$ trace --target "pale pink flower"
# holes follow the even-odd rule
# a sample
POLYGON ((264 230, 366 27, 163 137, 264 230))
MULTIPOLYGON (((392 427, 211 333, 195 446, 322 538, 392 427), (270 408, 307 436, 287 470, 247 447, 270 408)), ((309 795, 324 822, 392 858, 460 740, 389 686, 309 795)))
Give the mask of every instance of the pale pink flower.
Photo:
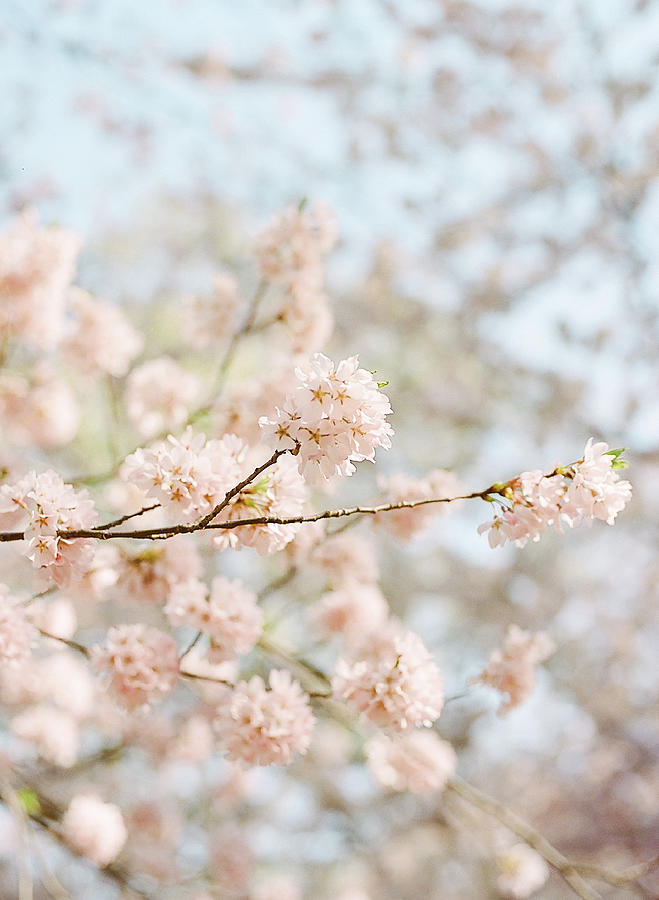
POLYGON ((202 574, 203 566, 200 554, 195 541, 187 535, 177 535, 163 542, 150 542, 149 546, 134 555, 122 549, 118 554, 115 566, 115 582, 120 602, 125 603, 154 604, 162 605, 166 602, 172 588, 180 582, 197 578, 202 574))
POLYGON ((92 648, 92 659, 99 670, 108 672, 110 676, 110 687, 115 697, 129 709, 140 708, 152 701, 159 700, 172 690, 178 677, 179 663, 176 644, 172 637, 159 629, 142 624, 111 627, 107 635, 105 649, 97 645, 92 648))
POLYGON ((66 294, 74 274, 80 245, 79 237, 72 232, 54 227, 46 228, 38 226, 38 218, 34 212, 27 212, 13 222, 8 231, 0 235, 0 331, 7 329, 10 334, 40 348, 51 348, 59 342, 64 328, 66 294))
POLYGON ((439 717, 444 701, 443 679, 439 670, 419 636, 413 632, 405 630, 400 626, 392 622, 389 627, 371 635, 367 644, 348 658, 339 659, 332 682, 333 692, 377 726, 394 735, 418 725, 429 726, 439 717))
POLYGON ((9 666, 15 668, 30 657, 32 646, 37 642, 37 630, 26 615, 26 611, 18 599, 11 596, 8 588, 0 583, 0 667, 9 666))
POLYGON ((168 357, 162 357, 145 362, 134 369, 129 375, 126 386, 125 399, 126 410, 129 418, 142 437, 149 437, 168 429, 175 430, 186 422, 190 408, 199 399, 201 392, 201 383, 196 375, 185 370, 174 360, 168 357))
POLYGON ((75 719, 64 711, 46 705, 38 705, 25 710, 11 720, 11 731, 19 738, 34 744, 42 758, 60 767, 68 768, 76 762, 80 742, 79 727, 75 719))
POLYGON ((213 279, 213 295, 209 297, 190 296, 184 301, 181 311, 181 324, 184 337, 190 345, 196 348, 202 348, 212 345, 219 345, 228 340, 236 327, 241 300, 235 278, 227 272, 218 272, 213 279))
POLYGON ((388 618, 388 606, 384 596, 377 585, 364 583, 353 580, 346 580, 341 586, 323 595, 311 610, 311 620, 314 628, 324 640, 334 634, 342 635, 348 644, 357 645, 364 642, 368 635, 382 627, 388 618))
POLYGON ((131 810, 126 818, 127 830, 131 838, 125 848, 126 867, 135 868, 161 881, 173 881, 180 877, 176 851, 182 828, 180 813, 174 805, 155 798, 138 802, 131 810))
POLYGON ((315 719, 310 708, 309 697, 286 670, 271 670, 268 689, 262 678, 255 675, 248 682, 240 681, 220 708, 216 722, 216 729, 229 759, 255 765, 289 765, 295 752, 305 754, 308 748, 315 719))
POLYGON ((202 715, 193 715, 185 721, 178 731, 171 753, 172 758, 188 761, 194 763, 201 763, 209 759, 213 752, 214 746, 214 738, 212 728, 208 720, 202 715))
POLYGON ((375 736, 367 741, 364 748, 369 767, 382 787, 397 791, 407 791, 424 794, 428 792, 441 790, 450 776, 454 774, 457 760, 455 752, 449 742, 441 740, 434 731, 425 729, 412 731, 403 735, 392 738, 382 734, 375 736))
POLYGON ((358 357, 351 357, 336 365, 323 354, 316 353, 307 366, 296 368, 298 386, 272 418, 262 417, 260 423, 266 436, 278 444, 291 448, 298 446, 298 465, 300 472, 310 484, 323 484, 336 477, 350 475, 355 471, 354 462, 365 460, 374 461, 376 447, 390 448, 393 430, 385 418, 392 412, 388 398, 380 391, 370 372, 358 367, 358 357))
POLYGON ((52 470, 37 475, 33 470, 16 483, 0 485, 0 528, 23 527, 25 538, 22 552, 40 572, 43 581, 52 580, 60 586, 66 586, 70 581, 80 579, 92 562, 96 542, 91 539, 65 539, 57 533, 62 530, 89 529, 97 522, 97 515, 87 490, 76 491, 71 485, 65 484, 60 476, 52 470))
POLYGON ((116 304, 94 297, 89 293, 78 288, 71 288, 70 300, 75 316, 73 331, 64 343, 64 351, 75 366, 87 375, 108 374, 115 377, 121 377, 127 373, 133 360, 142 352, 144 341, 141 335, 129 322, 121 310, 116 304))
POLYGON ((556 474, 544 475, 541 471, 525 472, 505 485, 504 497, 509 506, 495 515, 494 519, 479 526, 478 533, 489 532, 488 539, 491 547, 503 545, 509 540, 521 547, 530 539, 537 542, 542 532, 550 526, 560 532, 566 527, 574 527, 583 523, 590 523, 596 518, 613 524, 617 515, 631 498, 631 485, 627 480, 621 480, 617 469, 613 468, 614 458, 608 451, 608 445, 602 442, 594 444, 592 438, 587 441, 583 457, 573 465, 561 468, 556 474))
MULTIPOLYGON (((294 518, 303 514, 308 498, 308 489, 292 457, 284 456, 236 495, 231 502, 215 519, 217 523, 251 519, 259 517, 294 518)), ((229 547, 239 550, 246 546, 254 548, 260 555, 269 555, 279 551, 292 540, 301 526, 297 524, 267 524, 246 526, 216 531, 213 540, 214 546, 221 550, 229 547)), ((260 458, 252 454, 244 459, 241 476, 235 481, 243 480, 255 467, 260 458)))
POLYGON ((260 233, 255 245, 255 254, 263 275, 267 280, 286 287, 299 282, 315 284, 323 281, 322 259, 334 246, 338 233, 335 219, 326 205, 317 204, 312 210, 289 208, 274 216, 269 227, 260 233))
POLYGON ((534 850, 525 843, 517 843, 498 855, 496 859, 499 872, 496 882, 496 888, 500 895, 511 900, 525 900, 539 890, 546 882, 549 876, 549 867, 545 860, 534 850))
POLYGON ((238 580, 231 580, 218 575, 212 582, 210 594, 202 581, 195 579, 179 583, 172 588, 165 610, 168 619, 175 626, 186 625, 209 635, 211 639, 209 658, 211 662, 221 662, 249 652, 259 640, 263 626, 263 613, 258 605, 256 595, 238 580))
POLYGON ((524 701, 532 692, 535 686, 537 664, 549 658, 555 650, 555 644, 545 632, 532 633, 524 631, 515 625, 510 625, 502 649, 493 651, 486 669, 472 682, 488 685, 507 695, 509 699, 501 704, 500 714, 504 714, 524 701))
MULTIPOLYGON (((331 583, 338 586, 347 581, 357 581, 364 584, 373 584, 379 579, 379 569, 376 550, 373 542, 366 537, 356 534, 346 534, 326 535, 322 523, 318 523, 319 529, 315 543, 310 553, 305 553, 303 547, 300 562, 307 562, 323 571, 331 583)), ((312 526, 304 526, 304 532, 312 526)))
POLYGON ((260 417, 275 407, 283 405, 287 394, 295 387, 296 382, 294 373, 289 364, 268 370, 268 374, 259 378, 240 379, 230 384, 225 392, 220 395, 213 411, 214 430, 219 434, 230 433, 235 434, 248 444, 255 445, 261 442, 262 430, 258 424, 260 417))
POLYGON ((62 832, 66 841, 72 849, 95 862, 99 866, 104 867, 115 859, 124 845, 128 836, 121 810, 115 804, 103 802, 99 797, 93 794, 78 794, 71 801, 62 819, 62 832))
POLYGON ((58 447, 68 444, 77 434, 80 416, 79 408, 72 390, 66 383, 52 374, 47 367, 41 366, 33 371, 31 380, 15 375, 6 374, 0 377, 0 419, 13 442, 22 445, 33 445, 44 448, 58 447))
POLYGON ((145 493, 147 498, 155 500, 180 521, 190 521, 202 516, 224 499, 226 493, 239 482, 244 469, 244 462, 248 449, 240 439, 232 435, 226 435, 220 440, 207 440, 204 434, 194 435, 189 426, 179 440, 172 436, 148 449, 141 448, 128 456, 122 465, 121 474, 124 479, 138 485, 145 493))
POLYGON ((330 310, 328 298, 320 283, 301 280, 289 286, 283 296, 277 315, 278 320, 284 328, 294 354, 308 354, 324 346, 332 332, 334 325, 334 320, 330 310))
MULTIPOLYGON (((378 478, 378 485, 382 494, 382 503, 414 502, 434 498, 447 498, 459 496, 463 491, 460 481, 453 473, 443 470, 434 470, 422 479, 416 479, 401 473, 391 476, 378 478)), ((435 503, 412 508, 388 511, 376 517, 374 523, 403 541, 407 541, 430 525, 435 517, 445 515, 455 508, 456 503, 435 503)))

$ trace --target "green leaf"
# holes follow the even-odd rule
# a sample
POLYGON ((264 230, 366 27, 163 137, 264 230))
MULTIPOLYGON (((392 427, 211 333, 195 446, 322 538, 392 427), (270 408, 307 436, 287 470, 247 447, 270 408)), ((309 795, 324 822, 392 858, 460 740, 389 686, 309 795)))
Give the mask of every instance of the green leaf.
POLYGON ((35 816, 40 814, 41 808, 38 796, 32 788, 26 787, 19 790, 17 793, 18 798, 24 810, 28 816, 35 816))
POLYGON ((297 207, 299 212, 303 212, 304 210, 307 206, 309 202, 307 197, 305 196, 300 199, 300 200, 297 207))
POLYGON ((390 382, 388 381, 384 381, 380 382, 377 382, 377 385, 379 389, 381 389, 389 385, 390 382))

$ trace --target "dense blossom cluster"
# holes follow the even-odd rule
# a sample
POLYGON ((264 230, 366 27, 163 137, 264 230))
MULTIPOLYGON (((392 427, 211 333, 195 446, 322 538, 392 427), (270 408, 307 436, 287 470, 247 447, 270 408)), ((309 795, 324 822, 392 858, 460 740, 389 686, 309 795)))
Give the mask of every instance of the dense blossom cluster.
POLYGON ((15 665, 29 657, 31 648, 37 637, 37 631, 26 615, 26 611, 18 599, 11 596, 8 587, 0 583, 0 666, 15 665))
POLYGON ((196 375, 186 370, 170 357, 160 357, 148 361, 133 369, 128 377, 125 394, 126 412, 134 426, 142 437, 147 438, 168 430, 182 427, 186 422, 190 408, 199 399, 201 392, 201 383, 196 375))
POLYGON ((501 705, 500 712, 503 714, 523 702, 534 689, 536 677, 536 666, 551 656, 555 649, 555 645, 549 636, 544 632, 531 633, 524 631, 515 625, 510 625, 502 649, 493 651, 486 669, 474 680, 492 687, 504 694, 508 694, 508 699, 501 705))
POLYGON ((363 583, 354 578, 345 581, 337 588, 324 594, 312 608, 311 617, 316 630, 323 639, 339 634, 351 645, 360 645, 368 635, 381 628, 388 618, 388 606, 384 596, 376 584, 363 583))
POLYGON ((72 288, 70 294, 70 304, 74 314, 74 326, 63 347, 64 351, 74 364, 87 375, 106 374, 117 377, 125 375, 136 357, 141 353, 144 343, 142 336, 128 321, 116 304, 93 296, 89 293, 78 288, 72 288))
POLYGON ((49 366, 42 364, 31 372, 30 378, 14 373, 0 374, 0 422, 13 443, 22 446, 32 445, 46 449, 64 446, 74 438, 78 430, 80 419, 80 411, 74 392, 68 384, 53 374, 49 366))
POLYGON ((108 672, 110 679, 110 687, 116 699, 130 710, 142 707, 152 701, 159 700, 173 689, 179 673, 179 663, 176 644, 172 637, 159 629, 139 623, 134 625, 122 625, 108 629, 105 648, 97 645, 92 650, 92 658, 98 670, 108 672))
POLYGON ((385 731, 394 734, 418 726, 430 726, 439 717, 444 701, 443 679, 439 670, 419 636, 392 622, 388 627, 382 629, 348 658, 339 659, 332 682, 333 691, 367 719, 385 731))
POLYGON ((211 296, 190 296, 184 301, 181 312, 181 324, 184 337, 190 345, 196 348, 214 347, 228 340, 236 328, 238 313, 241 303, 237 281, 232 275, 226 272, 217 272, 213 280, 213 292, 211 296))
POLYGON ((285 765, 290 763, 295 752, 304 754, 308 749, 315 720, 309 704, 309 697, 286 670, 271 670, 269 677, 269 689, 261 677, 255 675, 248 681, 239 681, 221 708, 215 723, 218 735, 230 759, 257 765, 285 765))
POLYGON ((502 494, 510 505, 488 522, 479 527, 479 533, 488 531, 489 546, 496 547, 510 540, 522 548, 529 540, 537 541, 543 531, 550 527, 560 531, 597 519, 613 524, 617 515, 631 498, 631 484, 620 478, 616 465, 618 452, 609 450, 608 444, 602 442, 594 443, 592 437, 586 444, 583 457, 573 465, 555 470, 551 475, 545 475, 539 471, 525 472, 502 487, 502 494))
POLYGON ((393 739, 383 734, 375 736, 368 740, 364 748, 369 767, 380 784, 384 787, 392 790, 422 793, 441 790, 450 776, 454 774, 456 766, 456 755, 451 745, 439 738, 435 732, 428 729, 417 729, 393 739))
POLYGON ((25 542, 23 552, 45 580, 51 579, 60 586, 80 578, 88 568, 94 553, 95 541, 88 539, 67 539, 59 535, 60 530, 90 529, 97 522, 97 515, 93 503, 86 490, 77 491, 51 469, 38 475, 32 471, 15 483, 0 485, 0 526, 9 529, 20 526, 24 531, 25 542))
POLYGON ((336 365, 323 354, 316 353, 308 365, 296 368, 298 385, 274 418, 263 417, 260 422, 267 437, 287 447, 299 446, 298 463, 301 474, 311 484, 323 483, 337 476, 351 475, 355 470, 354 462, 365 460, 374 461, 376 447, 390 448, 393 430, 385 419, 392 411, 388 398, 380 390, 371 373, 359 368, 357 356, 346 359, 336 365))
POLYGON ((211 640, 209 659, 212 663, 233 659, 236 655, 248 653, 258 641, 263 627, 263 614, 257 603, 256 595, 239 581, 217 576, 212 581, 210 595, 203 581, 195 579, 178 583, 171 592, 164 612, 174 626, 187 625, 210 636, 211 640))
POLYGON ((66 309, 66 293, 74 274, 81 240, 75 233, 60 228, 39 226, 36 214, 29 212, 15 220, 7 231, 0 235, 0 330, 39 348, 48 349, 56 345, 63 335, 66 309))

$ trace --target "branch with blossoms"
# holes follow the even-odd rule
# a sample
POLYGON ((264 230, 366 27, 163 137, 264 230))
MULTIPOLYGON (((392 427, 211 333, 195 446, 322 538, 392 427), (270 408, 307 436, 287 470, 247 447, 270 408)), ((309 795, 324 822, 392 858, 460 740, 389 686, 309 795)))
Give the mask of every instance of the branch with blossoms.
MULTIPOLYGON (((12 739, 32 747, 48 765, 75 775, 82 727, 93 726, 112 747, 148 746, 155 756, 205 761, 218 749, 229 766, 287 766, 317 751, 312 746, 319 718, 341 723, 358 741, 371 775, 384 790, 434 793, 453 791, 487 812, 495 807, 455 776, 457 753, 435 730, 447 701, 442 671, 423 638, 390 613, 368 541, 344 526, 366 518, 403 544, 461 501, 482 499, 494 516, 480 527, 493 547, 537 541, 547 529, 562 532, 597 519, 612 524, 631 496, 631 485, 620 477, 623 452, 589 440, 579 460, 466 492, 454 474, 436 469, 420 479, 398 473, 378 480, 380 494, 371 503, 318 509, 313 490, 328 491, 392 444, 391 406, 385 387, 353 356, 335 363, 319 351, 332 323, 323 284, 323 260, 335 237, 332 221, 321 208, 282 213, 257 242, 258 286, 242 309, 236 280, 219 272, 210 298, 187 299, 180 330, 195 351, 208 353, 213 382, 203 404, 199 378, 167 355, 134 365, 144 339, 112 306, 75 287, 66 295, 76 248, 71 236, 47 234, 25 218, 8 240, 18 272, 4 276, 0 324, 10 335, 5 363, 13 366, 12 346, 62 347, 66 359, 93 378, 110 380, 113 405, 124 392, 114 423, 129 422, 143 443, 105 473, 114 479, 103 499, 113 514, 101 517, 91 493, 51 469, 7 472, 0 485, 0 543, 18 545, 14 566, 24 565, 36 578, 29 597, 0 584, 0 697, 8 704, 12 739), (252 396, 234 383, 237 399, 220 404, 245 341, 277 336, 285 338, 286 367, 268 375, 252 396), (206 580, 201 552, 251 548, 266 559, 281 552, 287 569, 257 592, 241 579, 217 573, 206 580), (88 612, 101 598, 141 604, 139 616, 105 616, 102 633, 88 620, 90 638, 79 640, 71 595, 88 612), (287 644, 272 612, 284 593, 310 638, 287 644), (318 572, 323 585, 319 598, 298 597, 293 579, 304 570, 318 572), (66 327, 52 308, 39 317, 42 296, 68 297, 72 319, 66 327), (209 415, 211 438, 195 430, 200 418, 209 415), (325 529, 336 519, 343 527, 325 529)), ((62 842, 101 867, 113 866, 130 830, 119 807, 84 789, 45 823, 62 842)), ((497 691, 502 716, 525 701, 534 690, 537 669, 556 649, 549 635, 512 626, 469 684, 497 691)), ((8 370, 0 373, 0 417, 8 432, 54 447, 68 442, 62 387, 58 417, 43 400, 45 374, 23 379, 8 370)), ((577 867, 531 831, 500 814, 525 845, 506 849, 503 865, 543 884, 549 862, 580 897, 592 897, 577 867)), ((213 871, 220 892, 248 895, 247 888, 221 884, 224 862, 213 871)), ((508 896, 519 896, 519 882, 501 874, 508 896)))

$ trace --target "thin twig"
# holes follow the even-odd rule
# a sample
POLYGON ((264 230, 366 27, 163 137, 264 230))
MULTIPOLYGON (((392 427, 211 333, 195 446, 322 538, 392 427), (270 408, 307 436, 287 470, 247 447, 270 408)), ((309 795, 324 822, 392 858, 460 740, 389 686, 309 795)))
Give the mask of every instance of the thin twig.
POLYGON ((447 783, 447 788, 480 810, 497 819, 511 831, 523 840, 546 860, 549 865, 556 869, 575 894, 584 900, 601 900, 601 895, 590 886, 579 873, 576 866, 550 843, 543 835, 503 804, 457 776, 453 776, 447 783))

